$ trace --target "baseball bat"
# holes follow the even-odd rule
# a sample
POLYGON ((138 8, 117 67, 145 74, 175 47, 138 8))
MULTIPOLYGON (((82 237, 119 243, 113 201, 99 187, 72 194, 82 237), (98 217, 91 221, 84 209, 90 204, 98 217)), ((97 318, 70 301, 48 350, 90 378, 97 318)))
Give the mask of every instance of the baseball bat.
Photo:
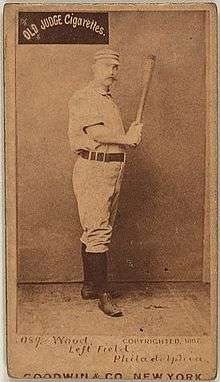
POLYGON ((149 91, 150 83, 155 65, 156 57, 157 56, 151 55, 147 57, 144 64, 143 79, 143 87, 141 96, 137 112, 136 117, 136 121, 139 123, 141 123, 145 103, 148 92, 149 91))

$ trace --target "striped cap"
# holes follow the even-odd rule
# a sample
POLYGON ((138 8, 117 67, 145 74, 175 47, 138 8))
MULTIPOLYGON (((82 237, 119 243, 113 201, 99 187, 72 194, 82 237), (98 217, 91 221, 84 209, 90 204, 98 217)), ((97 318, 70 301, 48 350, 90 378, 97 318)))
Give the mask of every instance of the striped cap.
POLYGON ((111 61, 115 64, 118 65, 120 64, 119 57, 119 53, 110 49, 106 47, 101 50, 97 51, 94 56, 94 61, 96 62, 100 60, 106 60, 111 61))

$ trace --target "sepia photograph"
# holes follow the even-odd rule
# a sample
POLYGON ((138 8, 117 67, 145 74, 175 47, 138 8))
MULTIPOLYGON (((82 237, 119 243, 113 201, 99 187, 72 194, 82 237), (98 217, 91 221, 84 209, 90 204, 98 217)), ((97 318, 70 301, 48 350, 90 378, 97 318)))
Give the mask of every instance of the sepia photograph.
POLYGON ((76 378, 197 380, 214 379, 216 371, 217 241, 216 205, 217 201, 216 114, 216 8, 214 4, 115 5, 31 4, 6 4, 5 9, 5 68, 6 200, 8 363, 9 375, 21 378, 76 378))

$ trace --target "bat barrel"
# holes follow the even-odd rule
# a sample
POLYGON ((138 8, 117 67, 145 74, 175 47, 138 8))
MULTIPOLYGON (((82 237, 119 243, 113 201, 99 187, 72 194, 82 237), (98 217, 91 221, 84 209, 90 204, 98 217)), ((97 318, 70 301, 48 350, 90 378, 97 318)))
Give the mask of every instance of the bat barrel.
POLYGON ((144 67, 144 71, 143 82, 144 82, 143 87, 141 98, 139 104, 138 111, 137 109, 136 121, 141 122, 142 118, 143 111, 147 93, 148 93, 150 82, 154 66, 155 66, 156 56, 154 55, 150 55, 146 57, 146 59, 144 67))

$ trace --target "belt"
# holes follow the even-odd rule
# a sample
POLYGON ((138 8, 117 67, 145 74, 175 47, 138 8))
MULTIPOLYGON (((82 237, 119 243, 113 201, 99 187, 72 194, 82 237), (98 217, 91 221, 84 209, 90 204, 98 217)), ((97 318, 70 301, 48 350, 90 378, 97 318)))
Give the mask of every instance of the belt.
POLYGON ((79 155, 85 159, 98 161, 105 162, 125 162, 125 154, 123 153, 106 153, 93 151, 81 150, 79 153, 79 155))

